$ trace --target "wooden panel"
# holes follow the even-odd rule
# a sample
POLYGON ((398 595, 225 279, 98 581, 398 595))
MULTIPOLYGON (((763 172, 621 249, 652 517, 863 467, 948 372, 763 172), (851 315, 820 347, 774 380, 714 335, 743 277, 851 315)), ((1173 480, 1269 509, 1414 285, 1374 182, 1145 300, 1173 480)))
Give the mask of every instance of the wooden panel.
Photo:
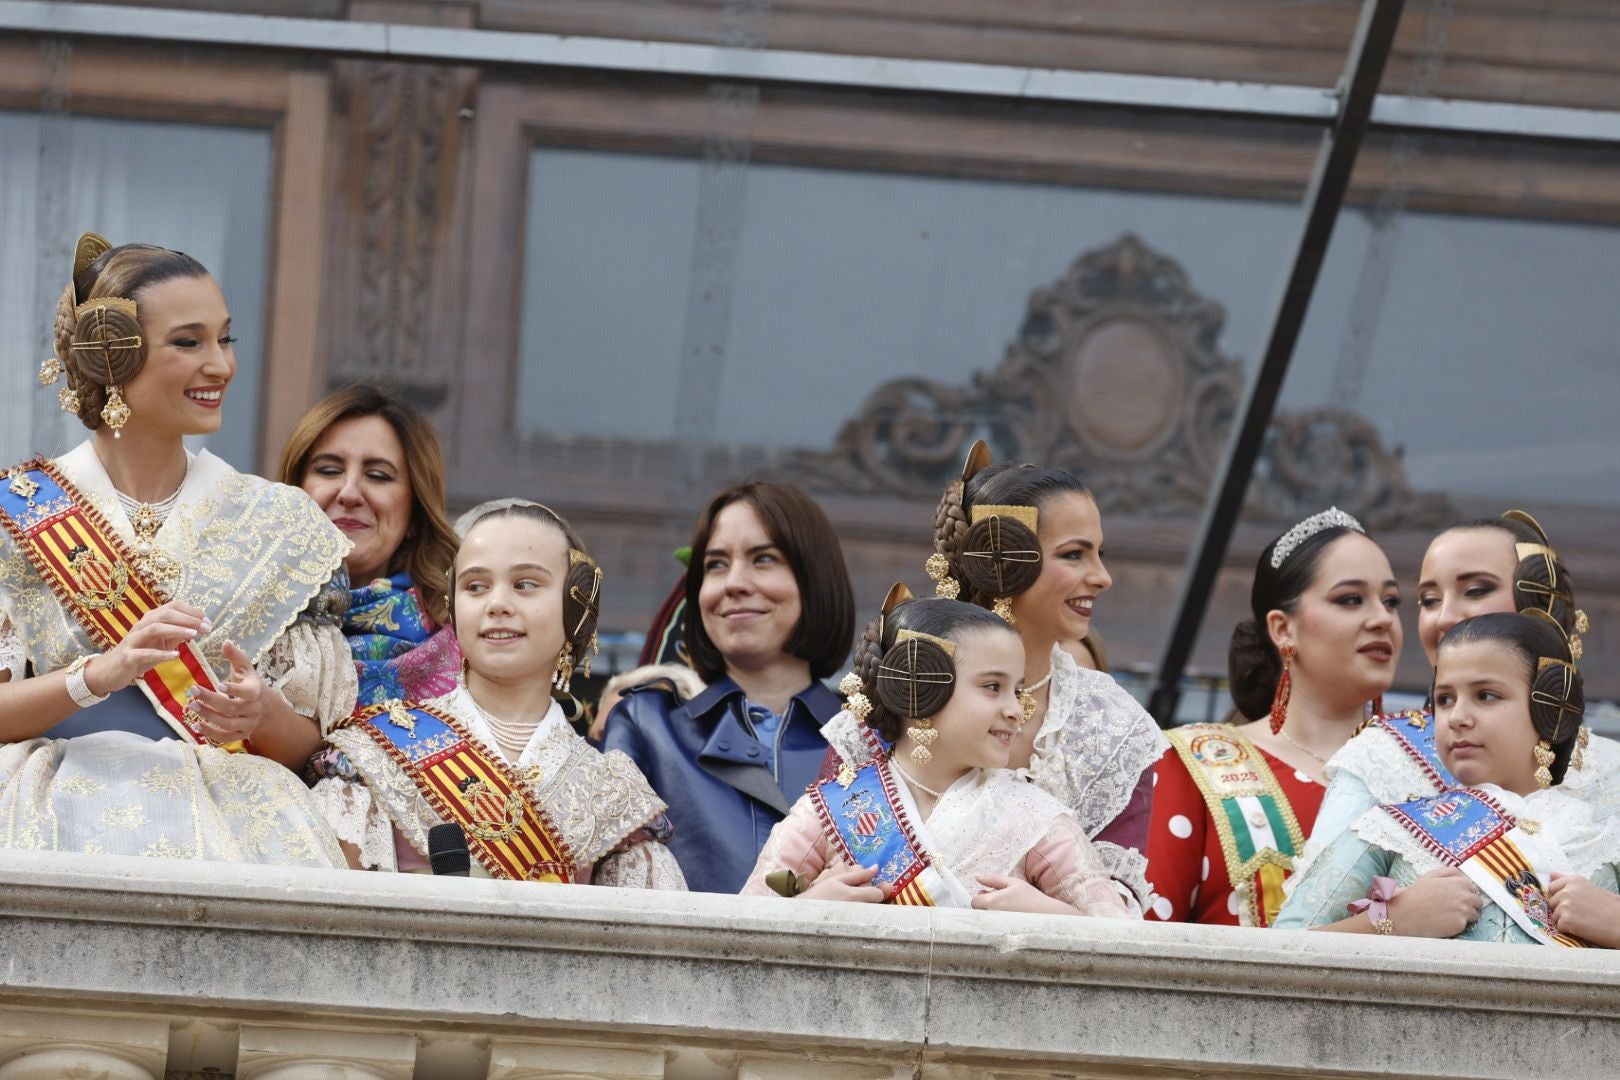
POLYGON ((260 442, 261 472, 276 477, 281 448, 300 416, 319 395, 318 369, 323 287, 321 272, 326 232, 324 216, 330 109, 329 78, 322 72, 298 72, 291 75, 288 110, 277 132, 272 292, 270 298, 260 442))

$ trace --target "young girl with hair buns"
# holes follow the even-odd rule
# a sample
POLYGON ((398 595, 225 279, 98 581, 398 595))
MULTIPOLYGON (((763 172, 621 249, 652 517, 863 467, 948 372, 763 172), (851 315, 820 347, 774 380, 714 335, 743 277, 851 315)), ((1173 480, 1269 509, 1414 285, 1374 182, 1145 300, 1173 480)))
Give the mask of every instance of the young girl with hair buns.
POLYGON ((1275 539, 1260 555, 1251 591, 1251 617, 1234 628, 1229 659, 1231 693, 1238 710, 1251 723, 1190 725, 1170 731, 1173 748, 1160 762, 1148 856, 1149 875, 1158 894, 1149 916, 1160 920, 1265 926, 1274 918, 1284 899, 1283 885, 1309 834, 1323 795, 1326 763, 1364 721, 1368 705, 1391 687, 1404 636, 1396 611, 1400 596, 1388 559, 1351 516, 1333 508, 1308 517, 1275 539))
POLYGON ((1311 927, 1340 932, 1582 946, 1581 930, 1613 940, 1617 933, 1583 917, 1597 892, 1620 892, 1620 825, 1561 785, 1578 756, 1585 695, 1567 638, 1553 618, 1538 610, 1526 614, 1492 613, 1469 619, 1451 628, 1440 641, 1433 693, 1438 755, 1460 786, 1366 811, 1300 876, 1275 925, 1286 928, 1311 927))
POLYGON ((329 747, 315 756, 316 793, 357 868, 426 872, 431 832, 437 826, 460 825, 477 874, 506 879, 685 890, 684 877, 664 842, 670 832, 664 806, 631 761, 616 751, 598 752, 572 731, 551 691, 567 691, 574 668, 587 668, 593 652, 602 574, 571 527, 555 513, 538 503, 510 499, 469 522, 449 574, 448 614, 466 663, 454 691, 426 702, 391 702, 361 711, 330 734, 329 747))
POLYGON ((1009 767, 1070 808, 1112 875, 1146 906, 1152 896, 1145 874, 1154 764, 1168 744, 1154 720, 1108 673, 1081 667, 1064 647, 1089 636, 1094 604, 1113 582, 1104 564, 1104 538, 1098 506, 1087 487, 1066 470, 1030 465, 994 465, 982 440, 971 448, 960 479, 949 484, 936 511, 934 553, 924 565, 941 597, 958 597, 994 611, 1013 627, 1024 645, 1025 666, 1021 673, 1026 722, 1010 747, 1009 767))
POLYGON ((836 774, 814 783, 772 833, 742 893, 845 900, 1121 917, 1136 916, 1067 807, 1006 768, 1012 744, 1024 722, 1018 687, 1024 662, 1021 641, 1003 620, 979 607, 941 598, 910 600, 898 585, 883 613, 869 625, 857 651, 847 710, 827 726, 839 760, 836 774))
POLYGON ((337 623, 348 596, 342 561, 349 544, 304 492, 240 473, 206 451, 190 453, 182 440, 219 431, 223 401, 236 372, 230 314, 219 287, 200 264, 183 253, 143 243, 118 246, 87 232, 76 247, 73 275, 58 304, 54 353, 39 372, 44 385, 66 378, 58 400, 92 432, 90 438, 58 459, 27 461, 0 474, 0 847, 341 867, 343 856, 297 775, 324 730, 353 710, 357 676, 337 623))

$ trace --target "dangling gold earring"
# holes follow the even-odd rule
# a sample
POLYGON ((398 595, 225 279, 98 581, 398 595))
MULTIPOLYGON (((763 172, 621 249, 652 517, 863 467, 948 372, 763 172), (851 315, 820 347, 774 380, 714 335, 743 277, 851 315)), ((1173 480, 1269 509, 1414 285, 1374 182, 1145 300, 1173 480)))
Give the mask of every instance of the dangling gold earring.
POLYGON ((107 400, 100 414, 102 420, 112 430, 115 439, 121 438, 121 430, 127 423, 131 416, 131 410, 121 396, 121 388, 116 384, 107 386, 107 400))
POLYGON ((1001 618, 1009 625, 1014 625, 1016 621, 1012 609, 1010 596, 996 598, 992 606, 992 612, 1001 618))
POLYGON ((571 642, 566 642, 558 658, 553 681, 554 685, 565 693, 569 693, 574 664, 573 648, 571 642))
POLYGON ((600 653, 598 635, 594 631, 591 638, 583 653, 583 661, 580 667, 581 673, 584 678, 590 678, 592 657, 600 653))
POLYGON ((929 746, 938 738, 939 732, 933 728, 931 717, 916 720, 914 726, 906 728, 906 733, 914 743, 909 755, 913 763, 918 766, 924 766, 933 758, 929 746))
POLYGON ((1583 726, 1578 732, 1575 749, 1572 756, 1572 767, 1578 771, 1584 769, 1584 755, 1590 741, 1590 729, 1583 726))
POLYGON ((1533 751, 1533 757, 1538 766, 1533 776, 1539 788, 1546 789, 1552 785, 1552 777, 1550 771, 1550 765, 1555 761, 1555 754, 1546 739, 1540 739, 1533 751))

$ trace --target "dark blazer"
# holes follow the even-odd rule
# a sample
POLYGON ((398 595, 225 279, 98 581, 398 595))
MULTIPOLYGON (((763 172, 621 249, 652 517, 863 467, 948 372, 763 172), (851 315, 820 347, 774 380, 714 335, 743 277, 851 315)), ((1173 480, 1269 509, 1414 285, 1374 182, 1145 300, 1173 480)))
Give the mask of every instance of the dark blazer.
POLYGON ((838 696, 818 680, 792 698, 776 737, 776 772, 765 765, 765 750, 747 716, 744 692, 729 678, 723 678, 690 701, 681 704, 666 685, 657 683, 628 691, 607 718, 603 748, 621 750, 633 760, 668 807, 675 829, 670 844, 692 891, 736 893, 743 887, 772 828, 818 775, 827 744, 819 729, 842 708, 838 696))

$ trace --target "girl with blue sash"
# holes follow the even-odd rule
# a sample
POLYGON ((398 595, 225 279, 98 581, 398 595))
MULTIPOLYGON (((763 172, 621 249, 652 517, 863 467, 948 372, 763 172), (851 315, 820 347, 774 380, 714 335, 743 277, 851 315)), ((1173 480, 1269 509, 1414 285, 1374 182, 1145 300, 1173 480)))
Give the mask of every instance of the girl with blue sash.
MULTIPOLYGON (((1435 664, 1441 635, 1464 619, 1486 613, 1542 610, 1561 625, 1577 652, 1587 618, 1576 606, 1572 577, 1539 523, 1524 511, 1511 510, 1500 517, 1461 522, 1443 531, 1431 542, 1422 561, 1418 591, 1418 634, 1431 665, 1435 664)), ((1296 872, 1302 872, 1315 857, 1366 811, 1382 803, 1399 802, 1445 790, 1455 783, 1438 755, 1432 711, 1425 709, 1376 717, 1328 761, 1326 772, 1329 784, 1296 872)), ((1620 812, 1620 744, 1583 730, 1579 736, 1585 748, 1580 768, 1571 769, 1561 785, 1564 791, 1595 801, 1600 814, 1620 812)))
POLYGON ((1279 927, 1583 947, 1588 943, 1560 924, 1555 892, 1576 896, 1586 888, 1620 893, 1620 824, 1562 786, 1563 779, 1584 755, 1579 736, 1584 708, 1582 681, 1563 630, 1539 609, 1528 614, 1491 613, 1462 621, 1440 640, 1433 695, 1437 754, 1458 787, 1369 809, 1333 841, 1299 878, 1275 925, 1279 927))
POLYGON ((1022 642, 1001 618, 979 607, 948 599, 911 599, 898 585, 883 613, 867 627, 846 684, 847 708, 826 725, 838 762, 837 772, 817 780, 773 831, 742 893, 854 901, 1138 918, 1133 895, 1113 881, 1071 810, 1006 767, 1011 747, 1025 719, 1019 688, 1024 661, 1022 642))

